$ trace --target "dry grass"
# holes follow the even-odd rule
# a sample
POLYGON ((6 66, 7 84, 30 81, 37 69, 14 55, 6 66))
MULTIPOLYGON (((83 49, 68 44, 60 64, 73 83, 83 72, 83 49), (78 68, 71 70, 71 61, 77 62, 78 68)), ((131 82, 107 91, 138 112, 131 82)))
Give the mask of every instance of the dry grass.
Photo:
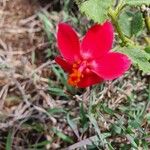
MULTIPOLYGON (((0 27, 0 135, 5 137, 5 132, 6 132, 13 127, 13 137, 12 138, 16 139, 16 143, 14 143, 13 149, 18 149, 21 141, 24 148, 29 145, 22 139, 16 138, 21 135, 21 131, 25 132, 23 136, 27 136, 32 128, 26 129, 25 130, 21 127, 24 122, 33 118, 39 122, 45 124, 45 130, 51 126, 57 124, 57 120, 49 114, 45 109, 57 107, 57 102, 47 93, 48 89, 48 77, 52 75, 51 69, 51 65, 55 62, 52 60, 47 60, 44 51, 50 44, 45 40, 45 34, 43 30, 42 22, 38 18, 38 13, 42 11, 47 11, 51 6, 51 4, 46 5, 45 7, 41 7, 41 6, 37 1, 33 2, 26 0, 17 0, 13 1, 7 0, 8 1, 3 0, 0 4, 0 18, 1 22, 0 27), (37 59, 35 61, 33 55, 36 55, 37 59)), ((51 135, 48 135, 51 133, 40 133, 44 138, 50 140, 51 135)), ((3 149, 5 144, 5 140, 1 136, 0 149, 3 149)), ((58 147, 58 146, 54 144, 54 147, 58 147)))
MULTIPOLYGON (((93 136, 95 132, 93 126, 89 124, 89 128, 86 128, 85 132, 79 131, 84 128, 80 122, 81 108, 80 103, 83 102, 84 109, 88 112, 90 106, 97 117, 98 113, 97 123, 103 133, 104 131, 110 130, 112 124, 116 123, 118 118, 126 114, 117 114, 118 116, 112 116, 101 110, 101 104, 106 104, 110 109, 115 111, 119 110, 128 103, 130 98, 143 106, 146 102, 148 96, 144 93, 148 88, 149 80, 147 76, 142 76, 140 72, 133 69, 125 76, 119 79, 109 83, 105 83, 105 85, 97 86, 93 89, 79 90, 74 89, 75 92, 70 92, 60 81, 52 68, 55 64, 52 55, 49 60, 46 57, 45 49, 51 48, 55 50, 55 39, 49 44, 44 31, 44 26, 38 16, 40 11, 49 13, 49 18, 54 22, 50 32, 55 34, 55 25, 65 17, 65 13, 63 11, 55 12, 52 6, 53 2, 44 6, 35 0, 36 1, 24 0, 2 0, 0 3, 0 149, 4 149, 6 145, 6 138, 8 133, 12 133, 11 136, 12 141, 11 145, 12 149, 29 149, 31 145, 34 145, 44 141, 50 141, 45 144, 45 149, 61 149, 61 147, 66 147, 72 143, 64 140, 61 135, 60 137, 56 131, 51 129, 55 127, 61 132, 71 137, 76 142, 80 142, 73 146, 73 148, 80 146, 86 143, 90 143, 89 139, 93 136), (49 86, 53 88, 53 85, 59 85, 69 98, 62 96, 54 95, 49 92, 49 86), (77 129, 74 129, 68 125, 66 113, 59 110, 67 110, 70 115, 78 122, 77 129), (51 113, 47 110, 54 110, 55 108, 59 109, 58 114, 51 113)), ((129 141, 124 137, 116 137, 112 135, 109 139, 109 141, 117 141, 124 140, 126 144, 129 141)), ((143 121, 143 126, 146 132, 150 132, 148 121, 143 121)), ((85 21, 83 18, 83 25, 85 21)))

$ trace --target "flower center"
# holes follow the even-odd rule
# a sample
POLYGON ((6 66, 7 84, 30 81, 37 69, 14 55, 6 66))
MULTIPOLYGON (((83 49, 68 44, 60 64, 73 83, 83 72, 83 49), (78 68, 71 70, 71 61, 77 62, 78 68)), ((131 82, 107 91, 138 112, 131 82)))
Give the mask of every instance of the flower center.
POLYGON ((77 86, 77 84, 81 81, 84 76, 84 74, 90 72, 90 70, 88 62, 85 60, 81 61, 78 61, 73 64, 72 69, 72 73, 70 73, 68 79, 68 83, 73 86, 77 86))

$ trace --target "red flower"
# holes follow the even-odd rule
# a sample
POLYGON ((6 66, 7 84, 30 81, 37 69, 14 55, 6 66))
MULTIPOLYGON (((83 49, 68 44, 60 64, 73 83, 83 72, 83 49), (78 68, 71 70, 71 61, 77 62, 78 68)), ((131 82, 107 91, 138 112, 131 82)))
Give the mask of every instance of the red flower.
POLYGON ((124 72, 128 70, 131 64, 131 62, 126 55, 116 52, 114 52, 110 51, 112 47, 113 39, 114 35, 113 27, 111 23, 107 21, 103 25, 97 24, 91 27, 88 31, 84 37, 81 42, 80 42, 78 37, 76 33, 72 28, 72 27, 65 23, 61 23, 58 25, 57 40, 58 45, 61 55, 61 56, 56 57, 55 60, 63 69, 69 73, 68 82, 69 84, 73 86, 77 86, 83 88, 94 84, 99 83, 105 80, 112 80, 121 76, 124 72))

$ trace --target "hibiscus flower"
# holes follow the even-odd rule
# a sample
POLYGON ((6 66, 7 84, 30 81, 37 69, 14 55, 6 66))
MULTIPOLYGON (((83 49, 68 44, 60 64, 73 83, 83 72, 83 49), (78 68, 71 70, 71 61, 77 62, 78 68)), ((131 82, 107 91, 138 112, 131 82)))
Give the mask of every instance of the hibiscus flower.
POLYGON ((65 23, 61 23, 58 25, 57 38, 57 42, 58 46, 61 56, 56 56, 55 60, 65 71, 69 73, 68 78, 68 83, 73 86, 78 86, 76 87, 84 88, 90 86, 94 84, 100 83, 106 80, 112 80, 121 76, 128 70, 131 64, 131 62, 129 58, 124 54, 117 52, 113 52, 111 49, 113 44, 114 34, 114 30, 112 25, 111 22, 107 21, 105 23, 101 24, 96 24, 91 27, 87 32, 81 41, 79 39, 77 35, 75 30, 69 25, 65 23))

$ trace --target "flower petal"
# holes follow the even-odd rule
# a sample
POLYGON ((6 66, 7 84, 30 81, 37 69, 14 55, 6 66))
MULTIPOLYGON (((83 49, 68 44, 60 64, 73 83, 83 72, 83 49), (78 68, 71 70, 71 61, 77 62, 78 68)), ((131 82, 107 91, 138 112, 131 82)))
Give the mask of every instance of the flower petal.
POLYGON ((92 72, 89 73, 84 75, 83 79, 79 82, 77 86, 81 88, 84 88, 95 84, 100 83, 104 80, 103 79, 99 77, 99 76, 92 72))
POLYGON ((55 59, 56 62, 67 72, 71 72, 72 70, 72 64, 71 64, 67 62, 59 56, 58 55, 55 59))
POLYGON ((97 24, 91 27, 86 34, 82 41, 81 46, 81 52, 84 58, 85 57, 99 58, 104 55, 110 50, 111 50, 113 42, 113 27, 111 23, 107 21, 103 25, 97 24))
POLYGON ((58 25, 57 40, 58 46, 61 54, 66 60, 72 62, 76 59, 78 59, 79 56, 80 58, 80 46, 79 39, 76 33, 71 26, 65 23, 61 23, 58 25))
POLYGON ((111 52, 109 53, 102 58, 98 60, 94 61, 96 62, 93 66, 93 70, 95 70, 94 72, 98 75, 106 80, 112 80, 119 77, 125 73, 129 68, 131 64, 131 62, 127 56, 123 54, 115 52, 111 52))

